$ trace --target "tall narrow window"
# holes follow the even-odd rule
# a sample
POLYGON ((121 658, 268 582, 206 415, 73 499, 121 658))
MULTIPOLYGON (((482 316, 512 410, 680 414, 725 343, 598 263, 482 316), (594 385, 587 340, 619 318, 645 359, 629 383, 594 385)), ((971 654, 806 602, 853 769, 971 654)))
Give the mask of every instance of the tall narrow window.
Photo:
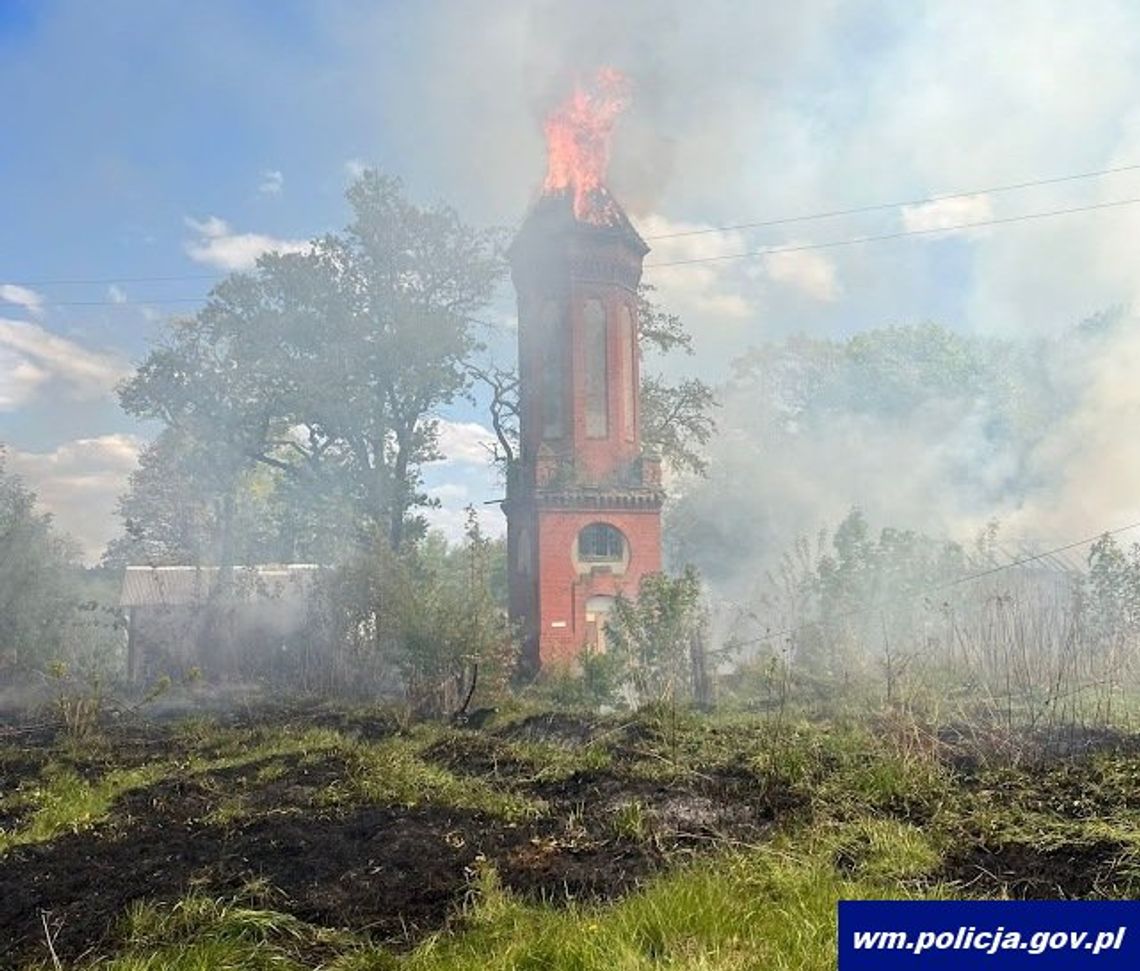
POLYGON ((618 312, 620 343, 622 350, 622 387, 623 413, 622 422, 625 441, 634 441, 636 397, 637 389, 635 385, 635 362, 638 351, 630 307, 623 303, 618 312))
POLYGON ((583 335, 585 366, 585 413, 586 433, 589 438, 604 438, 608 436, 607 367, 607 341, 605 308, 599 299, 586 299, 583 308, 583 335))
POLYGON ((566 430, 566 363, 564 353, 566 337, 561 308, 557 301, 550 300, 543 305, 541 318, 542 362, 542 438, 547 439, 558 439, 564 437, 566 430))

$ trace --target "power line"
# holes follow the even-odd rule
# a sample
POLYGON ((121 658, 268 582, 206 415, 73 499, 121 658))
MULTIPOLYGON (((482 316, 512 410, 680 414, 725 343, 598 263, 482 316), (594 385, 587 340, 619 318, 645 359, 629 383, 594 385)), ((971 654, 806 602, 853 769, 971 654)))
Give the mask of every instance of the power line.
POLYGON ((4 281, 2 282, 29 287, 55 285, 86 285, 115 284, 119 283, 130 284, 157 282, 179 282, 197 280, 210 280, 221 279, 224 274, 207 274, 168 275, 160 276, 125 276, 101 278, 95 278, 49 279, 4 281))
MULTIPOLYGON (((1065 544, 1040 553, 1015 559, 1007 563, 971 573, 892 601, 861 607, 839 614, 837 619, 848 619, 879 610, 894 603, 909 602, 1021 566, 1047 559, 1060 553, 1092 544, 1104 536, 1114 536, 1140 527, 1140 520, 1126 525, 1100 532, 1093 536, 1065 544)), ((817 624, 819 621, 809 621, 735 643, 738 647, 749 646, 785 637, 817 624)))
POLYGON ((35 306, 39 308, 82 307, 139 307, 174 304, 204 303, 208 299, 204 297, 192 297, 146 300, 62 301, 38 302, 35 306))
MULTIPOLYGON (((649 241, 784 225, 931 203, 985 194, 993 194, 1074 181, 1131 171, 1140 170, 1140 163, 1092 171, 958 192, 935 195, 917 199, 870 204, 865 206, 789 216, 775 219, 659 234, 643 237, 649 241)), ((60 285, 134 284, 156 282, 176 282, 223 279, 225 274, 185 274, 187 275, 126 276, 95 278, 49 278, 2 281, 17 285, 30 287, 60 285)), ((68 302, 52 306, 99 305, 86 303, 80 304, 68 302)))
MULTIPOLYGON (((36 308, 77 307, 122 307, 126 308, 145 307, 168 304, 179 304, 202 303, 207 301, 207 297, 188 297, 164 300, 130 301, 83 301, 43 302, 36 304, 36 308)), ((457 317, 469 323, 496 329, 503 325, 479 318, 465 315, 457 315, 457 317)))
POLYGON ((994 194, 1079 180, 1130 171, 1140 170, 1140 163, 1093 171, 958 192, 895 202, 879 203, 858 207, 791 216, 768 220, 659 234, 643 237, 648 241, 769 227, 879 211, 907 206, 914 206, 986 194, 994 194))
MULTIPOLYGON (((821 242, 768 247, 748 252, 647 263, 645 270, 686 265, 725 261, 820 249, 835 248, 910 237, 930 235, 1030 221, 1066 215, 1124 207, 1140 204, 1140 197, 1066 208, 922 229, 902 230, 896 232, 847 238, 821 242)), ((205 302, 205 296, 148 300, 55 301, 38 303, 37 307, 124 307, 185 304, 205 302)))
POLYGON ((758 257, 775 254, 841 247, 865 243, 891 240, 908 237, 947 233, 962 230, 1000 225, 1140 204, 1140 197, 1087 205, 937 227, 907 230, 822 242, 769 247, 747 252, 649 263, 645 264, 645 270, 660 268, 758 257))

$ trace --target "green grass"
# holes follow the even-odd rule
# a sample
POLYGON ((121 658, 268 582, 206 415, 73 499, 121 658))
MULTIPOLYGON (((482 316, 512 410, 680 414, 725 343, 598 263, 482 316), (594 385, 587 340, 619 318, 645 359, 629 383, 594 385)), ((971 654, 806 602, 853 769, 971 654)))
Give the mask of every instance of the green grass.
POLYGON ((191 777, 290 755, 305 755, 317 751, 329 751, 345 743, 336 732, 318 729, 294 733, 279 733, 250 746, 250 739, 233 739, 225 754, 209 758, 194 755, 183 761, 160 761, 129 769, 113 769, 93 780, 84 779, 73 767, 59 761, 48 763, 34 785, 20 787, 11 804, 25 809, 26 820, 11 831, 0 831, 0 854, 15 846, 47 841, 69 832, 77 832, 106 819, 116 801, 131 791, 146 787, 173 776, 191 777))
MULTIPOLYGON (((292 762, 320 762, 333 755, 345 772, 314 795, 313 813, 362 804, 451 807, 514 823, 551 811, 528 787, 585 773, 663 782, 739 780, 743 799, 765 799, 782 808, 760 846, 720 849, 696 862, 681 862, 623 900, 601 905, 527 903, 504 890, 491 863, 480 861, 458 920, 410 950, 388 951, 359 934, 318 928, 287 914, 271 890, 234 901, 191 895, 175 905, 140 904, 125 917, 113 954, 83 966, 92 969, 331 969, 335 971, 448 971, 477 968, 511 971, 786 971, 834 968, 836 900, 845 898, 962 896, 964 889, 942 882, 956 851, 1021 843, 1039 850, 1118 843, 1120 860, 1106 893, 1140 892, 1140 756, 1107 753, 1042 768, 998 759, 959 770, 941 759, 927 732, 894 723, 818 723, 737 715, 706 717, 660 709, 601 723, 593 740, 578 747, 428 726, 372 742, 331 730, 284 727, 224 730, 203 722, 181 730, 182 754, 161 763, 113 770, 87 781, 59 752, 37 782, 9 797, 26 811, 19 829, 0 836, 0 853, 17 844, 47 840, 104 819, 122 794, 175 774, 206 777, 219 770, 251 766, 241 779, 221 782, 212 822, 240 823, 249 809, 245 797, 293 772, 292 762)), ((603 839, 656 840, 662 821, 643 785, 610 806, 603 839)), ((582 825, 586 806, 569 810, 568 831, 582 825)))
POLYGON ((311 966, 311 958, 323 952, 342 951, 355 945, 350 934, 315 928, 294 917, 268 909, 193 894, 169 907, 140 902, 132 907, 125 920, 120 934, 126 949, 120 957, 92 962, 91 968, 113 968, 122 971, 216 971, 220 969, 277 969, 291 971, 311 966))
MULTIPOLYGON (((15 846, 47 841, 91 826, 107 818, 117 800, 130 792, 172 777, 208 779, 211 773, 258 764, 250 782, 255 786, 279 778, 287 771, 281 760, 292 756, 307 760, 330 754, 340 755, 348 765, 346 775, 317 795, 317 805, 330 806, 361 803, 443 806, 481 812, 511 821, 530 818, 546 811, 542 803, 478 779, 462 778, 421 758, 419 753, 437 733, 430 729, 410 738, 394 738, 375 743, 359 741, 329 729, 265 728, 227 731, 197 723, 182 737, 199 751, 191 751, 184 759, 160 761, 129 769, 113 769, 90 781, 65 761, 49 762, 34 785, 25 785, 5 800, 5 807, 23 809, 22 823, 8 831, 0 830, 0 855, 15 846)), ((228 826, 248 814, 242 791, 219 791, 219 804, 206 821, 228 826)), ((69 747, 63 754, 76 761, 102 749, 69 747)))
POLYGON ((396 738, 378 743, 353 742, 346 745, 344 751, 348 768, 347 775, 323 792, 318 802, 327 805, 366 803, 412 806, 427 804, 481 812, 511 821, 534 817, 545 812, 545 804, 477 778, 462 778, 441 767, 426 761, 419 755, 425 743, 396 738))
POLYGON ((50 840, 69 832, 76 832, 104 818, 116 799, 128 792, 155 783, 169 771, 166 766, 157 764, 133 769, 111 771, 95 782, 87 781, 72 769, 52 762, 45 768, 37 785, 20 791, 21 805, 32 807, 25 823, 12 831, 0 831, 0 854, 16 846, 50 840))

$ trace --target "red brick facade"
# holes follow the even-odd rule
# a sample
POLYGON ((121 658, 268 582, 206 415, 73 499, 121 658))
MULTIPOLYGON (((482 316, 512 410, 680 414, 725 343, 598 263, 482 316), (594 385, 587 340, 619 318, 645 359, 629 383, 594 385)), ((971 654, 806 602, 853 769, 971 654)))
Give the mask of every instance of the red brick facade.
POLYGON ((543 198, 531 213, 512 246, 510 254, 519 307, 520 455, 511 475, 506 502, 512 616, 523 632, 526 660, 531 668, 572 661, 586 648, 603 649, 604 614, 617 593, 635 597, 642 575, 661 570, 660 478, 658 461, 641 454, 636 289, 647 247, 614 203, 608 226, 581 223, 573 217, 567 196, 543 198))

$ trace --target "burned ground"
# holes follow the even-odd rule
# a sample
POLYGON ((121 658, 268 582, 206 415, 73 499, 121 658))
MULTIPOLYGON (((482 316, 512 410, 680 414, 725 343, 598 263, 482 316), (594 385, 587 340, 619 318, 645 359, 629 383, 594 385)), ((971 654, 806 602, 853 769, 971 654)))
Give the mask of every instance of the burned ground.
POLYGON ((833 868, 842 877, 874 872, 881 824, 922 832, 927 845, 906 875, 910 887, 951 886, 968 895, 1109 896, 1131 893, 1137 885, 1135 821, 1140 821, 1140 762, 1130 751, 1095 752, 1025 769, 1003 763, 963 770, 955 752, 915 758, 865 736, 810 729, 776 735, 762 722, 723 724, 691 717, 679 728, 653 718, 591 720, 558 713, 497 720, 479 730, 425 727, 405 731, 383 713, 282 712, 222 727, 206 722, 108 724, 83 742, 47 731, 0 737, 0 967, 45 959, 45 917, 61 960, 78 961, 117 952, 126 916, 138 901, 173 905, 191 892, 218 899, 259 900, 314 927, 342 929, 398 952, 442 929, 460 927, 475 878, 487 867, 514 897, 551 904, 619 899, 655 876, 731 849, 762 846, 780 834, 826 834, 833 868))
MULTIPOLYGON (((179 773, 120 795, 103 821, 50 840, 11 847, 0 864, 0 962, 42 956, 44 911, 58 930, 54 943, 61 958, 72 959, 110 945, 122 914, 136 900, 175 901, 191 889, 210 895, 240 895, 257 886, 272 886, 278 907, 312 924, 365 931, 377 940, 404 946, 445 925, 464 899, 474 867, 485 860, 494 866, 505 886, 525 898, 552 901, 607 899, 622 895, 668 863, 710 848, 719 838, 756 839, 785 807, 727 774, 657 781, 628 774, 620 764, 603 770, 577 770, 568 756, 563 778, 549 779, 544 742, 519 754, 502 735, 451 730, 422 749, 424 761, 463 776, 485 777, 544 807, 541 813, 520 820, 439 805, 363 805, 324 797, 353 773, 352 761, 340 753, 274 755, 187 775, 179 773), (622 830, 621 815, 629 806, 642 821, 622 830)), ((89 749, 77 748, 68 761, 80 776, 95 776, 112 766, 111 752, 120 751, 126 768, 145 764, 147 758, 217 757, 228 749, 224 737, 191 740, 157 725, 152 738, 141 740, 135 727, 118 738, 113 729, 89 749)), ((44 750, 4 762, 9 792, 33 779, 49 760, 61 757, 54 740, 43 738, 44 750)), ((18 831, 35 809, 17 803, 7 811, 8 831, 18 831)), ((347 717, 315 721, 352 733, 362 722, 347 717)), ((504 734, 536 740, 542 736, 526 726, 504 734)), ((391 737, 395 726, 377 718, 385 730, 366 733, 374 737, 391 737)), ((563 725, 551 722, 559 743, 563 725)))

